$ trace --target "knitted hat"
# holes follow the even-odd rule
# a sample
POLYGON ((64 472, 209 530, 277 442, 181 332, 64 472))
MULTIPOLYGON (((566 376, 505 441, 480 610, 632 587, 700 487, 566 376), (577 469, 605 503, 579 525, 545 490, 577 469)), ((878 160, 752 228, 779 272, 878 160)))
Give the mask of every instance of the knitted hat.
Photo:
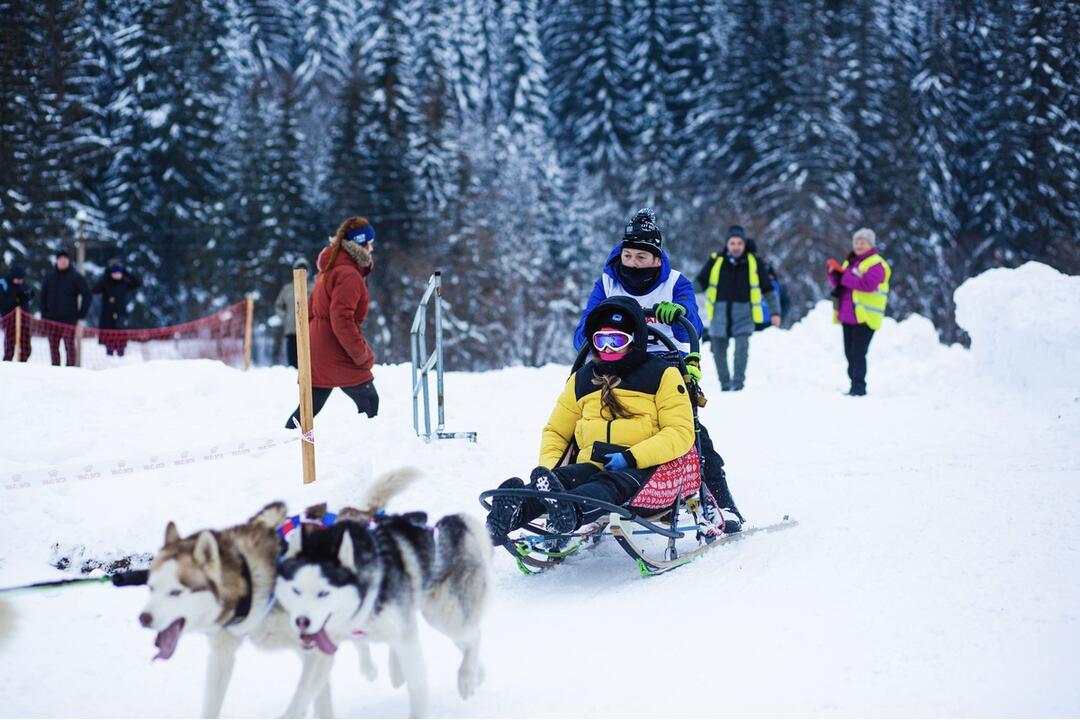
POLYGON ((9 278, 13 280, 19 279, 23 279, 26 277, 27 273, 26 267, 20 264, 16 264, 11 266, 9 273, 9 278))
POLYGON ((375 239, 375 232, 372 225, 368 224, 355 228, 345 233, 345 238, 354 242, 360 245, 366 245, 375 239))
POLYGON ((592 335, 598 330, 604 327, 610 327, 633 335, 635 339, 634 346, 645 349, 648 343, 647 326, 643 312, 636 300, 626 296, 614 296, 603 301, 591 310, 587 316, 584 329, 587 342, 591 343, 592 335))
POLYGON ((655 214, 650 208, 641 208, 626 225, 621 247, 625 249, 629 248, 645 250, 660 258, 662 250, 662 238, 659 228, 656 223, 655 214))
POLYGON ((871 229, 863 227, 856 231, 853 236, 853 241, 861 239, 866 241, 869 245, 874 246, 876 245, 876 233, 871 229))
POLYGON ((55 254, 54 259, 58 259, 62 257, 66 257, 70 259, 70 256, 66 249, 60 248, 55 254))
POLYGON ((738 225, 731 225, 729 228, 725 237, 725 241, 733 237, 738 237, 746 241, 746 232, 742 226, 738 225))

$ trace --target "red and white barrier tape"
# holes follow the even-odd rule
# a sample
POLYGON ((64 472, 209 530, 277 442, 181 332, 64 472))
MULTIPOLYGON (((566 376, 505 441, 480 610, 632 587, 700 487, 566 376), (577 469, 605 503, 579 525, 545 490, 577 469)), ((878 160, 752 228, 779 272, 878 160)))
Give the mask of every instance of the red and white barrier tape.
POLYGON ((298 436, 283 438, 267 438, 232 442, 196 448, 189 448, 106 461, 92 461, 14 471, 0 471, 0 489, 7 491, 23 490, 33 487, 55 487, 83 481, 97 480, 171 469, 211 461, 255 455, 270 449, 298 441, 298 436))

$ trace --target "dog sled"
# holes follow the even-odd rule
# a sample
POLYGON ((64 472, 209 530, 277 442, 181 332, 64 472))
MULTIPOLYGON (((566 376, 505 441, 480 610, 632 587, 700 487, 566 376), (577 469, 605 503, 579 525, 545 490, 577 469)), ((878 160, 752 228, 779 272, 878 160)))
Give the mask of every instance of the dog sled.
MULTIPOLYGON (((574 503, 583 511, 600 510, 599 518, 566 535, 548 531, 543 515, 511 533, 502 547, 513 557, 519 569, 526 574, 537 574, 562 563, 575 554, 610 537, 630 556, 643 576, 657 575, 682 566, 723 545, 741 540, 753 535, 774 532, 794 526, 798 522, 786 515, 778 522, 770 525, 742 527, 739 531, 726 534, 706 521, 702 511, 702 501, 714 501, 704 481, 704 468, 701 460, 699 410, 705 403, 702 392, 687 370, 682 354, 667 335, 650 328, 648 337, 668 348, 667 356, 678 367, 686 385, 694 416, 695 444, 684 456, 659 466, 646 483, 628 502, 620 506, 568 492, 554 492, 525 488, 498 488, 480 493, 479 502, 490 513, 493 501, 499 498, 534 498, 542 501, 549 499, 574 503)), ((689 335, 692 352, 700 352, 700 341, 691 323, 684 317, 679 320, 689 335)), ((577 372, 588 359, 591 348, 587 343, 579 353, 570 373, 577 372)), ((560 465, 569 463, 578 450, 572 441, 564 454, 560 465)))

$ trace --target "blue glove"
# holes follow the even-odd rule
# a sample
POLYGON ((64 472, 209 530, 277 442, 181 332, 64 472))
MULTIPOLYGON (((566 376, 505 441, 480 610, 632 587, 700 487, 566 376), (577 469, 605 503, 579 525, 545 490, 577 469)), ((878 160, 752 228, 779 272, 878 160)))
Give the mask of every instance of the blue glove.
POLYGON ((618 453, 608 453, 605 455, 608 459, 604 466, 606 469, 613 470, 623 470, 628 468, 629 464, 624 453, 620 452, 618 453))

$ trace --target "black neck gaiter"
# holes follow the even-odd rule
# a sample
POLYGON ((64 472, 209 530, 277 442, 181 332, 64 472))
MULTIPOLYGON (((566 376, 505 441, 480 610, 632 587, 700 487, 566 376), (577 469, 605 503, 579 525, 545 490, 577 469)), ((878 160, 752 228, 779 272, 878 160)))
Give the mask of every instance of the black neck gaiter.
POLYGON ((657 281, 661 267, 645 268, 631 268, 624 266, 620 261, 615 264, 615 271, 622 285, 633 294, 638 295, 643 294, 657 281))

